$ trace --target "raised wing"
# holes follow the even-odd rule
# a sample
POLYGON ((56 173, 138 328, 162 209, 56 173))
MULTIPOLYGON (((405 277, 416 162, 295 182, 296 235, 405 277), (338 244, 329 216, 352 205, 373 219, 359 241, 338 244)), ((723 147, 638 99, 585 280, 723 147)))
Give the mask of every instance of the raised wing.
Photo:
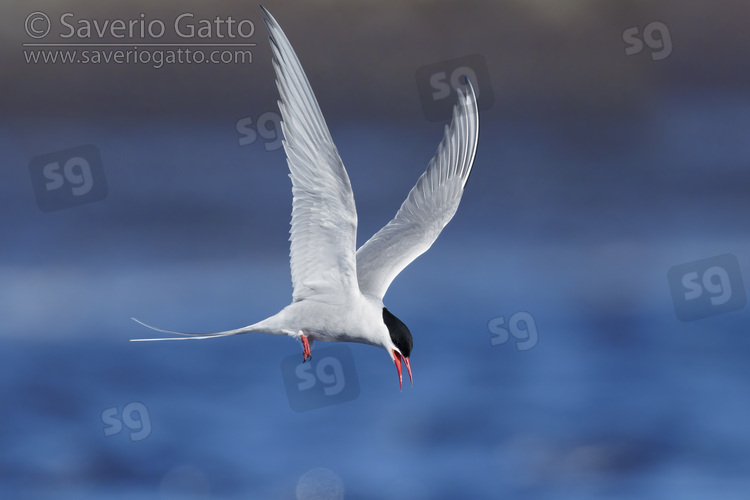
POLYGON ((393 279, 410 263, 429 248, 455 214, 471 171, 477 147, 479 122, 476 98, 471 83, 467 81, 466 91, 458 90, 458 102, 454 107, 451 124, 445 128, 444 136, 425 173, 421 176, 394 218, 363 245, 356 253, 357 276, 361 293, 382 299, 393 279))
POLYGON ((291 246, 290 257, 294 301, 322 295, 335 296, 358 291, 355 260, 357 216, 350 181, 304 71, 289 41, 276 21, 264 7, 265 22, 269 30, 278 90, 280 94, 279 106, 282 117, 283 142, 292 181, 293 205, 290 235, 291 246))

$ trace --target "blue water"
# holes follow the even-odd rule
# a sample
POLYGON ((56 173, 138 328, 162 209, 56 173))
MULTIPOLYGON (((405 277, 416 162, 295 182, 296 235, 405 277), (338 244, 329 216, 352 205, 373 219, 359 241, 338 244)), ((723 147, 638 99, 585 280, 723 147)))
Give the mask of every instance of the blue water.
MULTIPOLYGON (((287 236, 291 197, 282 151, 239 145, 231 127, 195 124, 119 125, 108 130, 70 122, 62 139, 58 123, 17 125, 0 133, 7 168, 2 169, 3 247, 0 251, 0 376, 3 424, 0 431, 0 498, 324 498, 323 489, 354 499, 552 498, 557 499, 620 498, 746 498, 750 493, 750 343, 747 307, 690 322, 676 319, 666 273, 671 266, 728 253, 736 256, 748 287, 750 244, 746 228, 749 148, 741 130, 748 130, 747 101, 728 97, 695 96, 689 100, 664 97, 653 111, 635 120, 605 124, 584 119, 514 122, 488 111, 474 173, 458 214, 432 249, 395 280, 384 302, 414 333, 414 384, 399 392, 395 369, 384 350, 351 345, 360 390, 357 399, 303 412, 292 411, 280 369, 283 358, 301 354, 301 346, 290 338, 243 336, 197 342, 131 343, 127 340, 151 335, 130 316, 167 328, 207 332, 238 327, 274 314, 291 300, 287 236), (102 201, 49 213, 37 209, 26 167, 31 156, 90 142, 101 151, 109 192, 102 201), (515 339, 493 346, 488 322, 529 311, 538 330, 538 344, 520 351, 515 339), (148 414, 108 436, 103 411, 140 403, 148 414)), ((392 216, 436 148, 440 127, 420 120, 407 125, 331 123, 332 132, 350 173, 360 214, 360 243, 392 216)))

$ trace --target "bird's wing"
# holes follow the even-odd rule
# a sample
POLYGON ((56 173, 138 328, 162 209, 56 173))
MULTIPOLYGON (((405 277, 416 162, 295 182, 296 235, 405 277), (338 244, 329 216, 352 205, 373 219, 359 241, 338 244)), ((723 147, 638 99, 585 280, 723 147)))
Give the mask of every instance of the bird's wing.
POLYGON ((317 296, 358 292, 355 260, 357 216, 351 185, 342 161, 335 146, 309 82, 289 41, 276 21, 264 7, 265 22, 269 30, 274 65, 280 97, 279 106, 282 117, 283 142, 292 181, 293 203, 290 237, 291 244, 290 257, 294 301, 317 296))
POLYGON ((454 106, 451 124, 445 128, 445 132, 436 154, 392 220, 359 248, 356 255, 358 284, 362 293, 382 299, 393 279, 410 263, 429 248, 437 238, 442 230, 455 214, 471 171, 477 147, 479 122, 476 99, 472 84, 467 81, 466 91, 458 90, 458 103, 454 106))

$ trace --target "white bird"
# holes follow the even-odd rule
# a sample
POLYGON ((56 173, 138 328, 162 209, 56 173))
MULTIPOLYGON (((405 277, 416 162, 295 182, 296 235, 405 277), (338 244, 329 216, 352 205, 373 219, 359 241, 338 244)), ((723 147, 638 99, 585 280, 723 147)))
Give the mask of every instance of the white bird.
POLYGON ((291 244, 290 259, 294 301, 277 314, 257 323, 233 330, 208 334, 178 332, 152 327, 133 318, 137 322, 156 331, 184 336, 153 339, 132 339, 138 341, 206 339, 254 332, 289 336, 302 341, 304 362, 311 357, 310 348, 314 341, 341 342, 357 342, 382 347, 388 352, 397 369, 402 389, 402 361, 413 384, 410 362, 413 340, 407 326, 385 308, 383 298, 393 279, 410 263, 428 249, 455 214, 473 165, 478 139, 478 113, 475 95, 470 82, 466 81, 465 89, 457 89, 458 101, 437 152, 393 219, 357 250, 356 245, 357 215, 350 181, 304 71, 287 37, 270 13, 261 6, 266 16, 264 21, 269 30, 277 85, 280 95, 279 107, 282 117, 283 142, 292 181, 293 203, 290 237, 291 244))

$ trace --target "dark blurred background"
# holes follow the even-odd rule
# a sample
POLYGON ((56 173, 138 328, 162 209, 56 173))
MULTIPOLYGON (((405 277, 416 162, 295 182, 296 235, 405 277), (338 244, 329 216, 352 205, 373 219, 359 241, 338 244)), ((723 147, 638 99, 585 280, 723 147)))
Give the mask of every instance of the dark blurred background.
POLYGON ((750 270, 747 214, 750 207, 750 4, 740 1, 376 1, 266 2, 300 57, 351 178, 359 213, 360 245, 391 218, 433 155, 448 121, 431 102, 444 83, 467 68, 479 76, 480 140, 474 170, 459 211, 432 249, 399 275, 384 299, 388 308, 411 328, 415 385, 398 392, 395 371, 386 353, 368 346, 350 345, 353 362, 340 358, 348 384, 356 374, 357 387, 346 400, 321 396, 304 411, 286 381, 282 361, 302 351, 291 339, 249 335, 199 342, 129 343, 151 334, 129 317, 177 330, 212 331, 241 327, 275 313, 291 300, 287 242, 292 199, 278 123, 277 93, 261 8, 247 2, 7 2, 0 6, 0 368, 0 496, 4 498, 560 498, 747 498, 750 493, 750 374, 745 291, 750 270), (221 51, 226 63, 163 62, 153 59, 176 50, 221 51), (82 61, 82 57, 113 57, 118 50, 147 62, 82 61), (226 21, 231 16, 249 35, 229 38, 226 21), (140 37, 139 29, 165 25, 162 37, 140 37), (118 20, 136 31, 119 38, 118 20), (215 47, 188 44, 252 44, 215 47))

